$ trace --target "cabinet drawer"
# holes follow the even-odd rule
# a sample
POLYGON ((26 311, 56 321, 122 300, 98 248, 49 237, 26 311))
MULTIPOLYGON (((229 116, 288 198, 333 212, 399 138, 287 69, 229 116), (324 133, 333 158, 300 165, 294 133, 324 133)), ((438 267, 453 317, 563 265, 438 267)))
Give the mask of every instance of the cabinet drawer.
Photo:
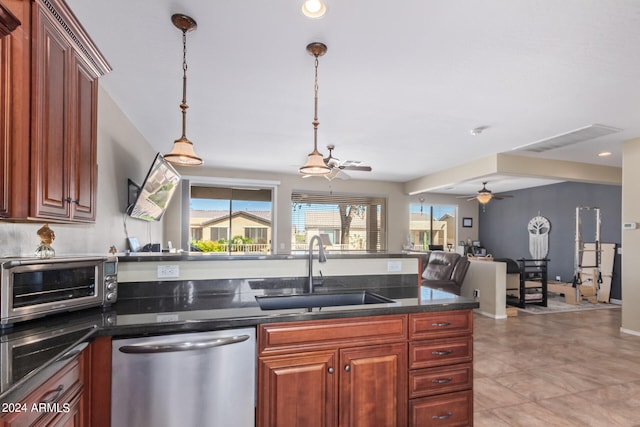
POLYGON ((425 368, 453 364, 471 362, 473 357, 473 336, 433 340, 415 341, 409 343, 410 369, 425 368))
POLYGON ((462 390, 471 389, 473 382, 473 368, 471 363, 442 367, 409 371, 409 397, 412 398, 452 392, 462 390))
POLYGON ((457 311, 411 314, 409 320, 409 335, 410 339, 420 339, 440 337, 450 337, 471 334, 473 330, 473 314, 471 310, 457 310, 457 311))
POLYGON ((461 392, 445 394, 434 397, 430 397, 411 400, 409 405, 410 423, 410 427, 427 426, 473 426, 473 394, 471 390, 461 392))
POLYGON ((258 331, 258 347, 260 355, 284 352, 292 350, 299 351, 309 349, 336 348, 345 344, 360 343, 365 344, 388 343, 407 339, 407 315, 392 315, 390 316, 376 316, 347 319, 295 322, 261 325, 258 331))
POLYGON ((71 395, 77 392, 82 387, 81 376, 81 370, 78 358, 68 364, 52 377, 45 382, 20 402, 25 411, 12 413, 7 416, 0 419, 0 421, 4 421, 6 426, 30 426, 37 420, 42 417, 51 416, 53 411, 57 409, 63 410, 63 403, 67 402, 71 395))

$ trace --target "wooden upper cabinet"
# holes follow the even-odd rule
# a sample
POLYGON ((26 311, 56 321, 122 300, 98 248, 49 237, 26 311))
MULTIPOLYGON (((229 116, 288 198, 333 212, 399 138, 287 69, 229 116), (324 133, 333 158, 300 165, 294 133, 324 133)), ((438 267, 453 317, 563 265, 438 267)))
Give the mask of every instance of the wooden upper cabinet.
POLYGON ((5 36, 9 34, 13 31, 20 25, 20 21, 8 7, 1 3, 0 4, 0 38, 5 36))
POLYGON ((12 135, 6 151, 6 171, 1 175, 0 196, 0 215, 12 219, 40 219, 64 222, 94 222, 96 215, 97 183, 97 106, 98 78, 112 69, 97 49, 86 32, 63 0, 1 0, 29 8, 27 16, 29 45, 27 58, 13 54, 9 57, 2 56, 3 68, 11 70, 23 66, 8 79, 15 86, 22 77, 27 83, 18 86, 7 98, 12 104, 19 99, 29 99, 26 118, 23 110, 14 121, 19 128, 8 131, 12 135), (2 199, 4 194, 6 202, 3 210, 2 199), (25 79, 24 69, 29 72, 25 79))
MULTIPOLYGON (((30 93, 30 2, 19 0, 0 0, 0 166, 0 217, 8 217, 12 215, 12 207, 19 205, 13 201, 13 196, 22 194, 23 200, 28 191, 29 137, 30 93)), ((28 212, 25 208, 20 214, 26 216, 28 212)))
POLYGON ((66 219, 71 217, 71 204, 66 200, 70 197, 69 190, 69 175, 70 159, 73 143, 70 132, 70 94, 71 86, 70 63, 73 53, 63 34, 48 15, 48 11, 36 5, 34 12, 32 40, 34 76, 32 112, 32 147, 31 175, 33 179, 33 186, 31 194, 32 216, 39 217, 66 219))

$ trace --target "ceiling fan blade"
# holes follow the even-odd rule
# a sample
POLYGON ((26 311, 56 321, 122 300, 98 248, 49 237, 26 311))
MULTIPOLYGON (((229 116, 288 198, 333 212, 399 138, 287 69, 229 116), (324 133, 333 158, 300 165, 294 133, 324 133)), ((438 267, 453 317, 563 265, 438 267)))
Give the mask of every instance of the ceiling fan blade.
POLYGON ((372 171, 372 167, 370 166, 365 166, 347 165, 342 165, 338 167, 343 170, 360 171, 364 171, 368 172, 372 171))
POLYGON ((325 174, 324 176, 327 180, 331 181, 339 175, 341 171, 340 170, 339 168, 332 168, 331 172, 329 174, 325 174))
POLYGON ((514 197, 511 195, 494 195, 492 199, 501 200, 505 198, 509 198, 514 197))

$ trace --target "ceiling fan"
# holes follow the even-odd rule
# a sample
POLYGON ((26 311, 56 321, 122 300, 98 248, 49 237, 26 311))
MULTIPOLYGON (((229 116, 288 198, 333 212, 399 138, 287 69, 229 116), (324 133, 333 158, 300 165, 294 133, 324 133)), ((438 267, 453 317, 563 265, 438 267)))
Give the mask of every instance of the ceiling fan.
POLYGON ((478 190, 477 194, 473 195, 462 196, 458 196, 458 198, 466 198, 470 201, 473 200, 477 200, 480 204, 485 205, 490 201, 495 199, 496 200, 501 200, 505 198, 514 197, 510 195, 497 195, 493 194, 490 190, 486 188, 487 181, 482 183, 483 185, 482 189, 478 190))
MULTIPOLYGON (((372 167, 364 164, 364 161, 353 160, 340 161, 338 158, 334 157, 332 153, 335 148, 335 145, 328 145, 327 148, 329 152, 329 155, 323 159, 325 164, 331 169, 330 173, 323 175, 326 179, 331 180, 337 177, 344 179, 351 178, 348 174, 344 172, 345 170, 354 171, 361 171, 368 172, 372 171, 372 167)), ((308 177, 312 175, 304 175, 303 178, 308 177)))

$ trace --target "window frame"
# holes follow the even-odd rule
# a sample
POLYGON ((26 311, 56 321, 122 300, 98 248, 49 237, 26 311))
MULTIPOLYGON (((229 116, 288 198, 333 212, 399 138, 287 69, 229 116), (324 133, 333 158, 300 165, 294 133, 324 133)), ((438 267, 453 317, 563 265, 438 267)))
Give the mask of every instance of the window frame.
MULTIPOLYGON (((183 175, 182 180, 181 210, 182 214, 181 229, 181 240, 182 247, 190 247, 190 204, 191 186, 209 186, 226 187, 234 189, 248 189, 252 190, 259 189, 271 190, 271 202, 272 206, 271 217, 272 238, 270 244, 270 254, 277 254, 277 248, 280 246, 277 244, 278 226, 278 190, 280 185, 280 181, 270 180, 259 180, 221 177, 189 176, 183 175)), ((229 251, 222 254, 229 255, 229 251)))

